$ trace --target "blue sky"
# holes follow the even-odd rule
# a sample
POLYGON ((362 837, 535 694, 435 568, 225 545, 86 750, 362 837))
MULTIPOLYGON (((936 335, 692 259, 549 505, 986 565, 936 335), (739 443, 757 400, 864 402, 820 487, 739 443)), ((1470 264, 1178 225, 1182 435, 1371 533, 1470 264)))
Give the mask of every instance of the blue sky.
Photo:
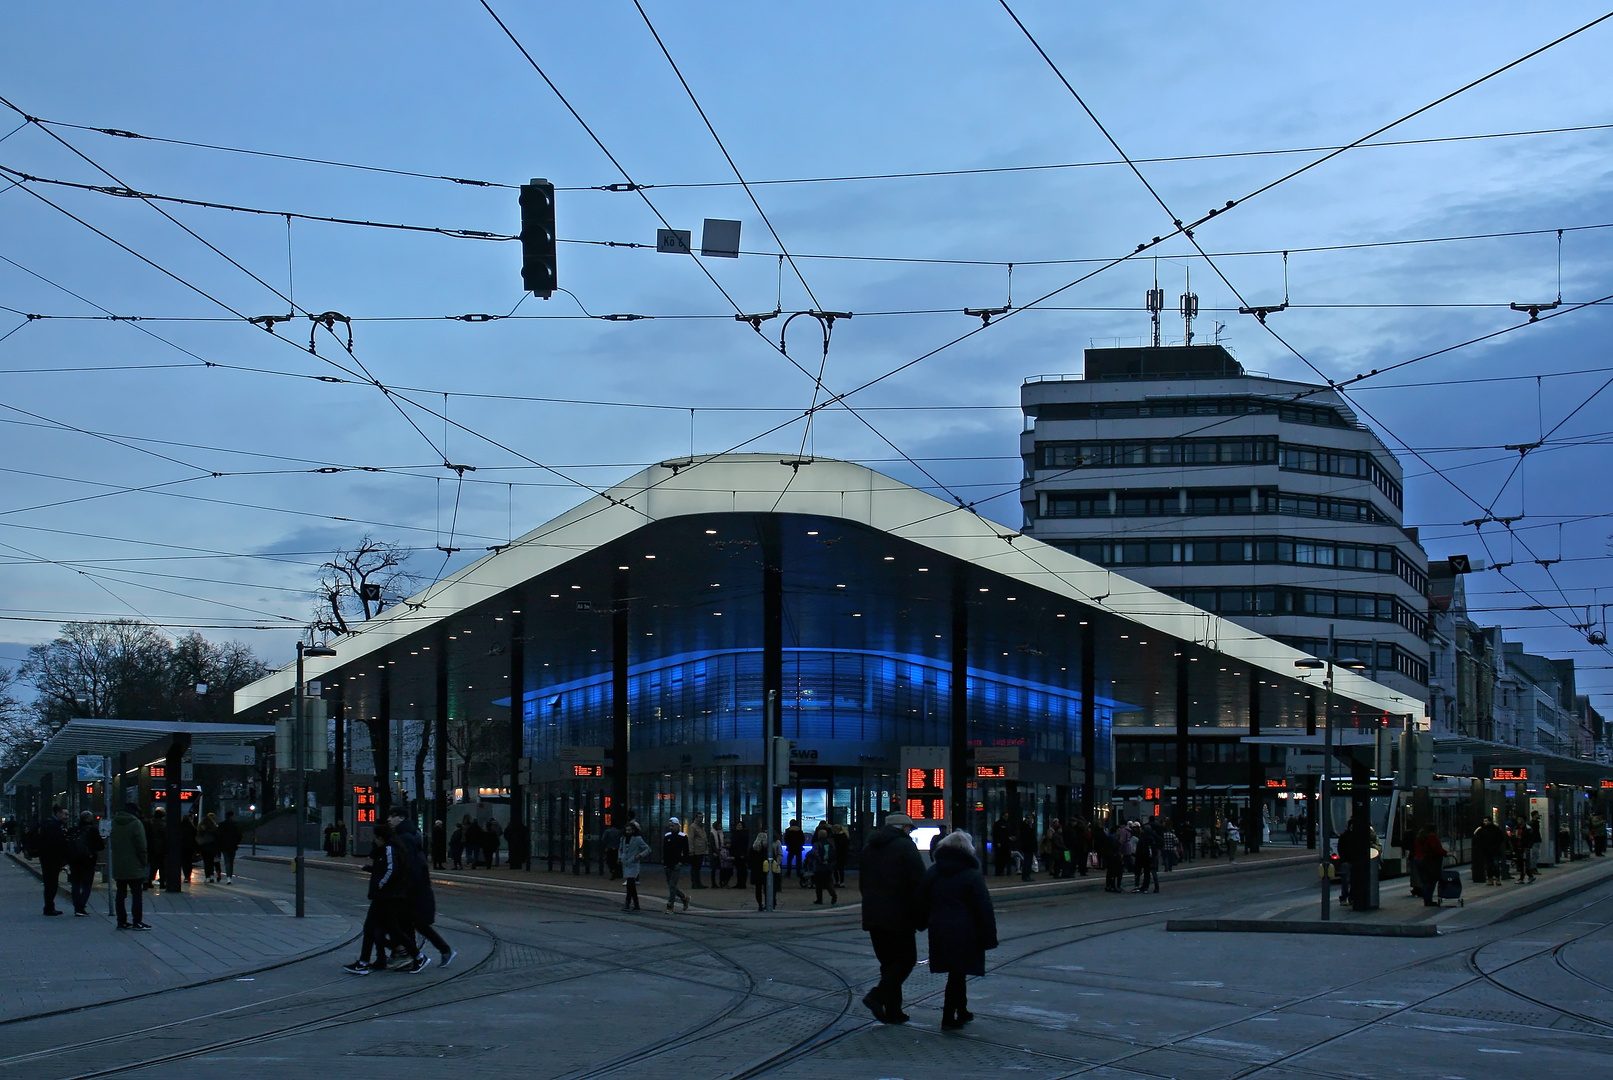
MULTIPOLYGON (((418 433, 374 387, 317 382, 347 358, 329 334, 308 354, 306 320, 272 337, 28 193, 34 191, 243 315, 332 310, 354 317, 354 354, 379 379, 475 431, 595 487, 691 448, 704 453, 736 446, 806 407, 813 384, 754 336, 692 260, 619 247, 561 245, 561 295, 519 304, 519 319, 470 324, 443 316, 509 312, 522 299, 516 245, 295 221, 285 219, 165 205, 241 270, 141 202, 33 183, 0 193, 0 304, 20 312, 221 321, 33 320, 1 311, 0 392, 5 499, 0 500, 0 663, 77 613, 140 614, 175 624, 289 626, 308 618, 314 565, 365 531, 421 547, 414 569, 434 576, 450 534, 465 558, 582 500, 584 489, 452 426, 447 457, 478 468, 463 488, 441 466, 442 420, 411 408, 418 433), (648 408, 475 398, 470 393, 637 403, 648 408), (575 318, 586 311, 662 316, 628 323, 575 318), (317 473, 324 466, 371 466, 389 471, 317 473)), ((475 0, 451 3, 10 5, 0 15, 0 93, 29 114, 63 123, 508 184, 538 176, 581 189, 624 179, 475 0)), ((1207 251, 1288 251, 1289 309, 1272 326, 1322 372, 1344 378, 1520 323, 1506 303, 1556 298, 1581 303, 1609 293, 1608 196, 1610 129, 1352 150, 1199 229, 1207 251), (1529 230, 1543 235, 1321 252, 1300 248, 1529 230)), ((742 171, 753 180, 1110 161, 1114 152, 997 4, 646 4, 646 10, 742 171)), ((1315 147, 1347 143, 1603 13, 1591 5, 1022 4, 1014 7, 1122 147, 1139 159, 1315 147)), ((1502 490, 1517 455, 1499 448, 1539 438, 1611 376, 1607 309, 1593 307, 1365 381, 1351 398, 1392 446, 1415 446, 1441 473, 1406 453, 1407 513, 1432 557, 1485 551, 1466 519, 1527 514, 1482 532, 1493 556, 1516 565, 1469 580, 1470 603, 1535 651, 1576 658, 1605 712, 1608 657, 1566 626, 1600 601, 1609 526, 1606 398, 1581 408, 1502 490)), ((1122 255, 1170 223, 1128 170, 1097 166, 964 176, 757 186, 757 197, 792 254, 979 261, 990 265, 799 258, 800 271, 823 307, 861 313, 837 326, 824 380, 837 391, 880 375, 976 326, 960 309, 1005 303, 1024 304, 1090 268, 1030 263, 1122 255)), ((1016 389, 1026 375, 1079 370, 1082 348, 1142 337, 1153 259, 1124 264, 995 326, 854 397, 882 433, 965 500, 1011 492, 1018 475, 1016 389)), ((515 192, 51 128, 90 162, 30 124, 0 143, 0 165, 48 178, 107 185, 91 161, 140 191, 282 211, 511 233, 519 227, 515 192)), ((515 4, 493 6, 636 182, 662 186, 733 178, 632 3, 515 4)), ((1400 126, 1385 139, 1430 139, 1611 123, 1605 69, 1610 21, 1400 126)), ((1289 154, 1143 164, 1143 173, 1177 214, 1198 216, 1318 155, 1289 154)), ((1309 380, 1314 373, 1251 320, 1203 262, 1191 263, 1203 341, 1215 328, 1248 368, 1309 380)), ((635 193, 560 191, 562 239, 653 243, 657 214, 635 193)), ((666 220, 697 233, 705 216, 742 219, 746 251, 777 250, 756 211, 734 186, 648 190, 666 220)), ((704 262, 744 310, 808 307, 804 286, 770 256, 704 262)), ((904 480, 931 483, 844 411, 815 422, 815 452, 865 461, 904 480)), ((1283 299, 1284 259, 1272 253, 1217 260, 1250 303, 1283 299)), ((1157 272, 1173 303, 1190 265, 1181 239, 1161 246, 1157 272)), ((277 662, 293 631, 222 630, 277 662)), ((798 320, 788 344, 803 364, 818 360, 813 331, 798 320)), ((773 451, 799 447, 799 423, 753 445, 773 451)), ((981 508, 1017 526, 1012 494, 981 508)))

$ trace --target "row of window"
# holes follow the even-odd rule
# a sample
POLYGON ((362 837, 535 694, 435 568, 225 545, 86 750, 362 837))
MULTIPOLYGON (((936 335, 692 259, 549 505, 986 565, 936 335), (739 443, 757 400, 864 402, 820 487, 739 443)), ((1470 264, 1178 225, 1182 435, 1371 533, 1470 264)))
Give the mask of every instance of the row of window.
MULTIPOLYGON (((1392 643, 1338 639, 1331 643, 1332 655, 1340 659, 1359 658, 1381 670, 1393 670, 1423 685, 1428 685, 1430 667, 1426 658, 1421 658, 1392 643)), ((1277 635, 1275 639, 1318 657, 1328 657, 1330 644, 1327 639, 1294 637, 1277 635)))
POLYGON ((1104 440, 1038 443, 1034 467, 1039 469, 1222 465, 1278 465, 1281 469, 1324 475, 1360 478, 1374 483, 1398 509, 1404 504, 1401 487, 1369 452, 1280 443, 1276 436, 1255 437, 1197 438, 1146 440, 1104 440))
POLYGON ((1193 397, 1149 399, 1141 402, 1099 402, 1049 403, 1032 406, 1030 410, 1037 418, 1053 420, 1167 417, 1218 416, 1259 414, 1277 415, 1282 421, 1334 427, 1358 427, 1353 420, 1345 417, 1337 408, 1321 405, 1296 403, 1288 400, 1256 397, 1193 397))
POLYGON ((1288 493, 1272 488, 1176 488, 1069 492, 1049 492, 1046 497, 1046 518, 1195 516, 1277 514, 1359 522, 1395 524, 1368 501, 1288 493))
POLYGON ((1163 590, 1194 606, 1216 614, 1232 617, 1243 615, 1309 615, 1389 622, 1393 622, 1420 636, 1426 636, 1427 620, 1425 615, 1414 610, 1397 598, 1389 595, 1275 586, 1256 587, 1197 587, 1163 590))
POLYGON ((1427 590, 1427 576, 1393 547, 1280 537, 1257 539, 1238 537, 1200 537, 1183 540, 1149 540, 1129 539, 1052 542, 1056 545, 1088 561, 1107 566, 1270 564, 1279 565, 1309 565, 1394 573, 1425 595, 1427 590))

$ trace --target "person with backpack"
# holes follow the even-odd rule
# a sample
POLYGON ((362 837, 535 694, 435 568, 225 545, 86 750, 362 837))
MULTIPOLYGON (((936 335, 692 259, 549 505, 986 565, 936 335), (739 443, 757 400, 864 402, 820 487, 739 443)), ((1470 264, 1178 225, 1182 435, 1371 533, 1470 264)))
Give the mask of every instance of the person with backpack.
POLYGON ((137 803, 132 800, 113 817, 109 842, 109 872, 116 885, 116 925, 119 930, 148 931, 152 928, 143 920, 143 889, 146 883, 148 860, 145 825, 136 814, 137 803), (132 892, 132 921, 128 916, 126 901, 132 892))
POLYGON ((197 829, 197 848, 203 862, 204 874, 204 882, 217 883, 221 877, 219 863, 220 845, 217 833, 218 827, 215 813, 208 812, 197 829))
POLYGON ((69 861, 70 850, 67 832, 67 809, 53 803, 50 816, 39 824, 37 838, 32 846, 39 858, 44 890, 44 916, 58 916, 63 914, 55 905, 55 899, 60 887, 60 874, 69 861))
POLYGON ((624 911, 641 911, 637 886, 641 871, 642 860, 651 853, 650 844, 642 837, 640 827, 636 821, 630 820, 622 831, 623 835, 618 847, 618 861, 625 889, 624 911))
POLYGON ((68 855, 67 866, 70 895, 76 917, 89 917, 87 905, 93 892, 98 854, 105 846, 96 817, 90 811, 82 811, 78 822, 68 833, 68 855))
POLYGON ((838 903, 838 896, 835 884, 835 851, 826 827, 820 827, 819 832, 815 834, 813 847, 807 857, 813 886, 816 892, 815 905, 822 906, 824 890, 828 889, 831 906, 838 903), (820 843, 818 837, 822 838, 820 843))
POLYGON ((992 902, 969 834, 959 829, 944 837, 934 850, 934 862, 926 871, 914 899, 917 926, 928 931, 930 972, 947 975, 941 1025, 943 1029, 959 1029, 974 1018, 967 1008, 966 980, 969 975, 984 976, 985 952, 999 945, 992 902))
POLYGON ((668 892, 666 911, 672 914, 676 902, 681 901, 685 912, 689 909, 690 897, 679 888, 683 866, 689 857, 687 837, 683 834, 680 819, 672 816, 669 820, 668 829, 663 838, 663 866, 668 892))

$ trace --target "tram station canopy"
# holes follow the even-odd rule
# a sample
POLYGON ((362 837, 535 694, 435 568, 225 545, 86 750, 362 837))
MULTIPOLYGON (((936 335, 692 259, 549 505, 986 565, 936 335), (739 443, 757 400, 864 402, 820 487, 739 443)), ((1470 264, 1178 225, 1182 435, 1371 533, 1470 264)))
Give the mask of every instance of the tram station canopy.
POLYGON ((103 755, 112 757, 115 765, 121 755, 127 754, 130 767, 145 765, 164 758, 175 734, 191 734, 193 748, 208 745, 244 745, 272 737, 275 733, 273 726, 249 724, 230 724, 110 719, 80 719, 74 718, 58 730, 7 782, 7 794, 14 794, 18 787, 38 785, 47 774, 59 781, 70 780, 78 755, 103 755))
MULTIPOLYGON (((762 650, 764 553, 771 549, 782 575, 784 650, 898 658, 943 669, 956 662, 953 628, 966 625, 970 694, 976 678, 1079 694, 1083 634, 1091 634, 1095 693, 1115 725, 1176 726, 1178 671, 1189 672, 1187 706, 1191 727, 1243 726, 1254 694, 1267 727, 1304 726, 1306 708, 1318 709, 1320 677, 1293 666, 1305 654, 865 467, 835 460, 731 454, 671 461, 650 467, 469 565, 332 642, 337 656, 306 660, 307 677, 340 686, 348 716, 375 717, 384 703, 390 717, 433 717, 443 705, 454 719, 508 721, 511 647, 520 645, 520 681, 530 728, 534 701, 555 699, 568 688, 595 686, 608 699, 618 612, 628 611, 628 648, 634 673, 682 658, 762 650)), ((1425 713, 1423 703, 1349 671, 1337 670, 1332 697, 1335 724, 1367 727, 1425 713)), ((235 712, 260 721, 289 706, 294 674, 290 664, 235 692, 235 712)), ((824 706, 793 693, 784 714, 824 706)))

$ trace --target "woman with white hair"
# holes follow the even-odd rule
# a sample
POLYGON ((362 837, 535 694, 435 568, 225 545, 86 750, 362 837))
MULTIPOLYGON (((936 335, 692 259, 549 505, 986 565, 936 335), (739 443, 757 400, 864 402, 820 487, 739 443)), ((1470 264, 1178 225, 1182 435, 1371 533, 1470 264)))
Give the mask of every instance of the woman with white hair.
POLYGON ((970 835, 959 829, 940 840, 933 851, 933 861, 915 898, 918 927, 928 929, 930 970, 948 975, 944 998, 942 1028, 957 1029, 974 1018, 966 1006, 966 976, 984 974, 985 952, 998 946, 993 906, 970 835))

